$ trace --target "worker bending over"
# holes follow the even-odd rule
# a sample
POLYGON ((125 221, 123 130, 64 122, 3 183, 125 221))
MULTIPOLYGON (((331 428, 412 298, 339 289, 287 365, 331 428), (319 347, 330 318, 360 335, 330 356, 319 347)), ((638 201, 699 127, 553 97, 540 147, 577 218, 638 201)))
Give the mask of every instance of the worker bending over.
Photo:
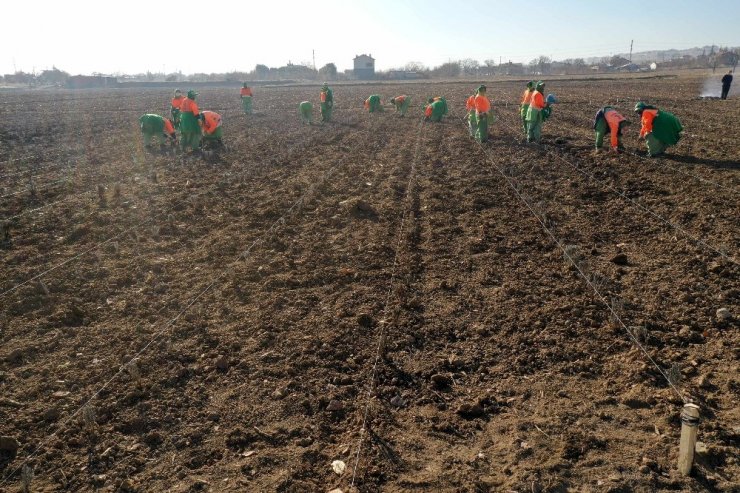
POLYGON ((676 116, 668 112, 660 110, 656 107, 641 102, 637 102, 634 110, 641 118, 641 128, 639 136, 641 139, 645 139, 648 151, 648 155, 652 157, 664 154, 667 148, 678 143, 680 139, 683 128, 680 122, 676 116))
POLYGON ((382 111, 381 99, 379 95, 373 94, 367 98, 364 102, 364 108, 368 110, 369 113, 378 112, 382 111))
POLYGON ((202 116, 202 131, 203 129, 202 144, 202 148, 214 148, 223 147, 222 136, 223 138, 222 118, 220 114, 212 111, 205 110, 201 112, 202 116))
POLYGON ((622 152, 624 148, 621 140, 623 128, 631 123, 611 106, 605 106, 598 111, 594 119, 595 141, 595 147, 598 152, 602 148, 604 137, 608 131, 611 135, 610 144, 612 151, 617 152, 622 152))
POLYGON ((402 118, 406 113, 410 105, 411 101, 411 96, 401 95, 390 99, 390 103, 394 106, 397 113, 399 113, 402 118))
POLYGON ((313 108, 311 103, 308 101, 304 101, 299 104, 299 112, 303 123, 310 125, 312 124, 312 112, 313 108))
POLYGON ((425 109, 425 118, 431 121, 436 122, 440 122, 443 116, 447 114, 448 109, 446 101, 444 98, 438 96, 438 97, 429 98, 427 102, 428 103, 425 109))
POLYGON ((150 148, 152 139, 158 137, 161 149, 164 149, 167 143, 172 144, 176 144, 176 136, 174 124, 171 120, 156 114, 143 114, 139 120, 145 148, 150 148))

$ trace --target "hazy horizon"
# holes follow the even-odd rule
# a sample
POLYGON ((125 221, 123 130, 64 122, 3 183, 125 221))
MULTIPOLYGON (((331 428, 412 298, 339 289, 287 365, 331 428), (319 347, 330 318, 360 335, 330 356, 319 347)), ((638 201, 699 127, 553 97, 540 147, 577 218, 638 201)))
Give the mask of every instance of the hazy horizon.
POLYGON ((167 72, 200 73, 250 71, 259 63, 274 67, 288 64, 314 63, 311 50, 315 50, 317 68, 332 61, 340 71, 351 68, 354 55, 372 53, 378 70, 392 69, 413 61, 429 66, 464 58, 526 63, 542 54, 557 59, 609 56, 628 52, 634 38, 634 52, 701 47, 706 45, 739 46, 740 36, 734 21, 740 17, 740 2, 718 0, 709 8, 697 2, 658 0, 648 3, 629 0, 621 2, 616 12, 602 4, 585 4, 575 0, 548 2, 534 0, 523 8, 520 2, 506 0, 483 6, 467 0, 452 4, 448 2, 413 0, 398 4, 389 0, 357 1, 324 0, 318 4, 283 0, 279 10, 263 4, 248 5, 222 1, 216 9, 188 0, 175 9, 171 5, 134 0, 122 7, 73 1, 64 3, 41 0, 5 5, 10 21, 4 31, 14 43, 6 47, 0 59, 0 73, 43 71, 54 66, 71 74, 167 72))

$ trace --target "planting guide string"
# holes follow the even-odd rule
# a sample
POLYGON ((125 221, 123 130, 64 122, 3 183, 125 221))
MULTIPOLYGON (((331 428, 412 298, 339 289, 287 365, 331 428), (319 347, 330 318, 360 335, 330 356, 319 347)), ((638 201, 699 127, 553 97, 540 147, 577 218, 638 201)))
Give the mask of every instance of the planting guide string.
MULTIPOLYGON (((390 299, 396 276, 396 270, 401 243, 404 237, 403 232, 407 214, 404 204, 404 209, 399 227, 398 237, 394 257, 391 268, 391 275, 382 313, 382 327, 379 335, 375 358, 371 372, 363 418, 357 445, 351 481, 351 487, 354 486, 362 448, 372 397, 372 392, 375 387, 375 380, 388 325, 387 317, 390 304, 390 299)), ((419 157, 425 119, 422 117, 419 124, 415 148, 406 191, 406 202, 410 196, 415 174, 416 165, 419 157)))
POLYGON ((639 348, 665 379, 669 385, 683 403, 687 403, 687 401, 673 382, 640 342, 638 338, 632 333, 612 305, 598 289, 583 271, 579 264, 575 261, 567 250, 547 226, 540 216, 521 193, 513 181, 495 162, 491 157, 489 152, 481 143, 476 141, 483 152, 491 164, 501 176, 503 176, 516 195, 526 206, 535 217, 547 234, 560 249, 568 260, 576 269, 580 275, 593 291, 596 296, 607 308, 613 317, 627 333, 632 340, 639 348))
MULTIPOLYGON (((604 186, 624 199, 655 218, 679 232, 691 241, 708 249, 722 257, 733 264, 740 265, 738 261, 700 238, 693 235, 680 226, 670 221, 651 209, 641 204, 628 196, 622 191, 603 181, 598 179, 591 173, 580 168, 558 154, 548 149, 544 150, 567 164, 583 175, 604 186)), ((504 123, 510 129, 514 130, 509 124, 504 123)))
MULTIPOLYGON (((33 458, 38 455, 39 451, 53 438, 58 434, 65 425, 85 408, 120 375, 139 359, 141 355, 186 313, 193 305, 216 285, 231 270, 228 268, 221 268, 220 273, 201 290, 172 318, 159 330, 149 340, 129 361, 120 366, 117 372, 112 376, 80 406, 71 414, 64 419, 57 427, 55 431, 45 437, 35 449, 25 458, 23 462, 6 476, 0 483, 0 487, 6 484, 11 477, 17 473, 33 458)), ((245 260, 249 255, 254 247, 272 238, 277 231, 296 210, 300 210, 306 199, 321 185, 344 163, 345 159, 341 158, 338 162, 325 171, 319 180, 312 183, 300 197, 277 219, 273 222, 268 230, 250 244, 230 265, 233 265, 245 260)), ((168 305, 164 305, 155 314, 160 312, 168 305)), ((136 327, 140 326, 144 322, 140 322, 136 327)))
MULTIPOLYGON (((0 298, 35 280, 36 280, 91 252, 132 231, 151 222, 160 215, 155 215, 147 219, 143 220, 136 224, 77 254, 70 258, 65 260, 14 286, 0 293, 0 298)), ((288 149, 288 153, 292 153, 300 146, 300 150, 304 149, 309 144, 310 138, 306 140, 295 144, 288 149)), ((171 210, 191 199, 189 197, 176 202, 169 208, 171 210)), ((229 177, 233 178, 242 175, 251 169, 246 169, 229 177)))

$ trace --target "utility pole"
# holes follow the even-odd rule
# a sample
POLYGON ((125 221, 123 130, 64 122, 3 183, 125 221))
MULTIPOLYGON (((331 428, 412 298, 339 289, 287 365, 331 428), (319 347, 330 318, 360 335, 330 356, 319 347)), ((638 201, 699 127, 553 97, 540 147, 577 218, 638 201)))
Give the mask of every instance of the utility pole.
POLYGON ((316 70, 315 54, 315 50, 313 49, 312 48, 313 65, 314 70, 316 70))
POLYGON ((634 40, 631 40, 630 48, 630 52, 629 59, 630 64, 632 63, 632 59, 633 45, 634 40))

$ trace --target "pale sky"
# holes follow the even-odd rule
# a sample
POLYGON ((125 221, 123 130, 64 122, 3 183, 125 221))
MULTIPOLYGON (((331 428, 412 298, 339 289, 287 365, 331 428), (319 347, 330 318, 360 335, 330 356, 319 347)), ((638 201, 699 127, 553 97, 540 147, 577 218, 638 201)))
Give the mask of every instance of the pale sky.
POLYGON ((740 0, 622 0, 610 3, 586 0, 501 0, 483 1, 361 0, 195 1, 129 0, 121 2, 65 0, 24 0, 3 2, 3 47, 0 51, 0 73, 12 73, 14 69, 37 72, 55 66, 72 74, 161 71, 204 72, 251 71, 258 62, 272 66, 312 61, 312 48, 316 51, 316 67, 333 61, 341 71, 351 67, 355 54, 372 53, 378 70, 398 67, 415 60, 431 67, 452 59, 468 58, 526 62, 542 54, 558 59, 609 55, 629 51, 630 40, 635 39, 635 51, 675 48, 679 49, 712 44, 740 46, 740 0))

